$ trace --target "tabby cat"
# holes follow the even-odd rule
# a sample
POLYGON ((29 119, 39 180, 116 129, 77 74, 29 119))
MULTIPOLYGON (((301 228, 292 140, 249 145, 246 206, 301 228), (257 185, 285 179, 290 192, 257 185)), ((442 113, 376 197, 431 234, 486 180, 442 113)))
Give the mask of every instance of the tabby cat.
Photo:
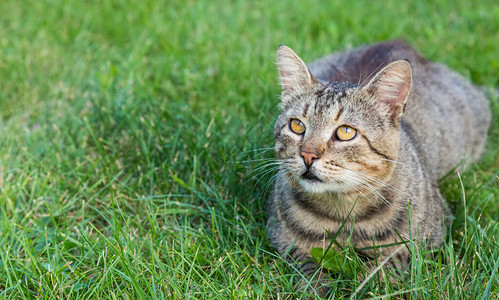
MULTIPOLYGON (((356 248, 370 247, 391 244, 412 238, 418 242, 425 240, 428 247, 437 247, 443 242, 443 227, 451 218, 438 187, 438 179, 457 167, 478 160, 483 151, 491 116, 486 95, 466 79, 443 65, 426 60, 404 41, 395 40, 362 47, 346 52, 333 54, 313 62, 309 67, 288 47, 280 46, 277 52, 277 61, 282 89, 282 106, 274 128, 276 155, 280 164, 274 188, 268 204, 267 234, 272 244, 285 259, 301 262, 301 272, 311 275, 317 270, 317 264, 310 259, 312 247, 326 248, 330 242, 330 234, 335 235, 343 222, 345 224, 337 238, 340 245, 348 240, 356 248)), ((376 257, 385 258, 391 255, 390 265, 407 266, 411 255, 406 247, 391 246, 376 249, 376 257)), ((374 258, 374 250, 367 250, 364 255, 374 258)))

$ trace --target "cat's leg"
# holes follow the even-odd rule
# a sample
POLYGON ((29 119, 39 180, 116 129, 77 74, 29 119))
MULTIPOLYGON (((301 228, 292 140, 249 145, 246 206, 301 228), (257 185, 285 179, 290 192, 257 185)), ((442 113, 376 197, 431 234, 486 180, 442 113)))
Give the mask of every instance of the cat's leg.
POLYGON ((315 296, 324 297, 331 288, 331 284, 327 270, 320 268, 317 262, 312 257, 309 250, 296 246, 283 255, 290 265, 292 265, 301 278, 297 287, 297 291, 305 292, 311 296, 315 296))
POLYGON ((271 242, 277 251, 299 277, 296 290, 300 292, 305 292, 313 296, 317 296, 321 297, 325 296, 330 287, 329 276, 325 270, 320 270, 318 264, 312 257, 310 250, 313 246, 309 245, 291 232, 275 217, 271 216, 268 221, 267 228, 268 235, 271 242))
POLYGON ((396 285, 405 274, 409 265, 411 256, 408 242, 404 244, 400 244, 399 238, 393 237, 383 245, 378 245, 372 249, 361 251, 361 253, 369 258, 365 263, 365 272, 359 276, 361 280, 373 280, 383 282, 388 279, 392 285, 396 285), (395 245, 387 247, 385 246, 391 244, 395 245))

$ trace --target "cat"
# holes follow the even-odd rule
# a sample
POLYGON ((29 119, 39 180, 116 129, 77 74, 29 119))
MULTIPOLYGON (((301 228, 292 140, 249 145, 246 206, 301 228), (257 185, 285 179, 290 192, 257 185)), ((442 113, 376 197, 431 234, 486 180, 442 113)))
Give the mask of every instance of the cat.
MULTIPOLYGON (((332 54, 307 65, 287 46, 280 46, 277 52, 277 61, 282 89, 281 110, 274 127, 275 150, 279 166, 272 194, 268 202, 267 236, 277 252, 290 262, 301 262, 300 271, 310 276, 316 272, 318 265, 311 258, 310 250, 314 247, 327 248, 333 235, 344 225, 336 240, 344 245, 347 239, 357 249, 376 246, 393 244, 412 237, 418 242, 425 240, 428 247, 439 247, 443 241, 443 227, 451 221, 451 215, 438 187, 438 179, 460 166, 477 161, 483 152, 491 116, 487 98, 482 91, 463 77, 441 64, 428 61, 403 40, 392 40, 358 48, 345 52, 332 54)), ((381 258, 390 258, 390 266, 407 266, 410 260, 410 251, 405 247, 391 246, 377 249, 376 255, 381 258)), ((371 249, 361 253, 374 259, 375 252, 371 249)))

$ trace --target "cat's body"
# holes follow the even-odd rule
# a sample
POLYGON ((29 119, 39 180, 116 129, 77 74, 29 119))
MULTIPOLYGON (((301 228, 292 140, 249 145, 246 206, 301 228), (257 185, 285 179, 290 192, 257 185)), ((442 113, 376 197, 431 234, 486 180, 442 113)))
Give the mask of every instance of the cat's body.
MULTIPOLYGON (((292 261, 303 261, 311 258, 310 250, 314 247, 328 247, 330 239, 325 230, 334 235, 345 220, 345 225, 338 238, 340 244, 350 238, 355 248, 371 247, 374 239, 377 245, 400 242, 400 236, 408 240, 410 235, 417 241, 426 240, 430 246, 439 246, 443 239, 443 223, 451 218, 439 190, 437 180, 462 163, 476 161, 482 153, 490 120, 490 113, 486 96, 466 79, 440 64, 427 61, 403 41, 389 41, 322 58, 309 65, 310 73, 297 55, 285 46, 278 49, 278 62, 283 89, 281 114, 277 119, 274 132, 276 154, 281 163, 274 189, 268 205, 268 237, 279 253, 292 261)), ((393 256, 393 262, 405 265, 409 260, 409 250, 403 249, 393 256)), ((313 273, 318 265, 309 261, 301 266, 305 273, 313 273)), ((393 251, 394 247, 378 249, 384 258, 393 251)), ((366 256, 374 256, 373 251, 365 251, 366 256)))

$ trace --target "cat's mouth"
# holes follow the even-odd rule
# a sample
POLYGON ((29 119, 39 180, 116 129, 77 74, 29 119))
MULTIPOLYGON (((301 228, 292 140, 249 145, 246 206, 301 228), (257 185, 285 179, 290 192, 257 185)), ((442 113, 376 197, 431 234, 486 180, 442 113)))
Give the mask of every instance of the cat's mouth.
POLYGON ((301 176, 304 179, 311 181, 316 181, 321 182, 323 181, 319 179, 316 175, 309 171, 304 172, 301 176))

